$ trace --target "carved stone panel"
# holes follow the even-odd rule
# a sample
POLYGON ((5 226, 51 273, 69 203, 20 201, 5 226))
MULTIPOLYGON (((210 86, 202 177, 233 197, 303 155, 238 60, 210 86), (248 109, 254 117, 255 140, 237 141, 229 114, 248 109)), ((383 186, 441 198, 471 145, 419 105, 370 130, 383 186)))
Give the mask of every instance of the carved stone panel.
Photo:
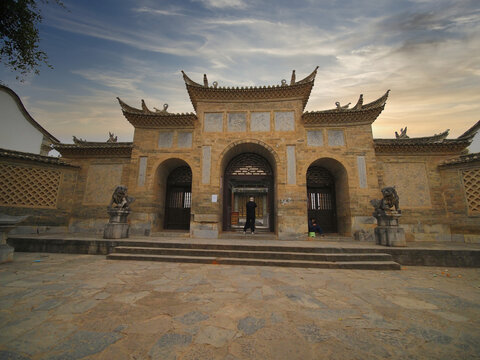
POLYGON ((145 181, 147 164, 147 157, 140 157, 139 166, 138 185, 139 186, 143 186, 145 185, 145 181))
POLYGON ((295 146, 287 146, 287 184, 292 185, 296 184, 296 161, 295 150, 295 146))
POLYGON ((323 146, 323 131, 321 130, 314 130, 312 131, 307 131, 307 145, 310 146, 323 146))
POLYGON ((192 146, 192 141, 193 137, 192 132, 178 132, 177 137, 177 147, 182 148, 191 148, 192 146))
POLYGON ((161 148, 171 148, 173 144, 173 132, 160 132, 159 134, 158 147, 161 148))
POLYGON ((366 167, 365 156, 357 156, 357 163, 359 179, 359 187, 362 188, 367 188, 367 178, 366 167))
POLYGON ((383 186, 395 186, 400 200, 400 208, 431 207, 430 191, 428 181, 425 163, 387 163, 383 165, 384 173, 384 182, 383 186))
POLYGON ((205 113, 204 122, 204 131, 207 132, 222 132, 223 130, 223 113, 205 113))
POLYGON ((243 113, 228 113, 228 124, 227 128, 229 132, 245 132, 246 130, 246 113, 242 112, 243 113))
POLYGON ((266 132, 270 131, 270 112, 252 112, 251 115, 251 119, 250 130, 253 131, 262 131, 266 132))
POLYGON ((282 112, 275 112, 275 130, 278 131, 291 131, 295 130, 295 126, 294 113, 293 111, 284 111, 282 112))
POLYGON ((116 187, 121 183, 122 177, 123 165, 117 164, 105 165, 103 164, 99 165, 92 165, 89 167, 86 184, 83 204, 107 205, 110 201, 111 196, 116 187))
POLYGON ((328 130, 328 145, 331 146, 344 146, 345 144, 344 134, 342 130, 328 130))
POLYGON ((210 183, 210 179, 211 159, 211 146, 203 146, 202 149, 202 184, 208 184, 210 183))

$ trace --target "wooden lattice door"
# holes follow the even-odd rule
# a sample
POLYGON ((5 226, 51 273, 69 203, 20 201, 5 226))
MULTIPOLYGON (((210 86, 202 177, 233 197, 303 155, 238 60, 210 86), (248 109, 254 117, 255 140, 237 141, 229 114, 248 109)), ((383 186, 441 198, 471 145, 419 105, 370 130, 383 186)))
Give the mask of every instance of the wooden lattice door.
POLYGON ((191 169, 187 166, 183 166, 175 169, 169 175, 167 182, 167 186, 165 210, 165 216, 164 229, 181 229, 188 230, 190 226, 190 215, 192 195, 191 190, 192 174, 191 169))

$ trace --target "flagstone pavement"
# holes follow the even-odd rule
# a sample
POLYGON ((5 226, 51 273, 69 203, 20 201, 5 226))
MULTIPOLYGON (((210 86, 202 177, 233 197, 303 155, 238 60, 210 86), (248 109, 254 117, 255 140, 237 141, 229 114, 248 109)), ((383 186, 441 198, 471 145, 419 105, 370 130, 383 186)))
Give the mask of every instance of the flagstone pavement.
POLYGON ((480 269, 420 267, 409 267, 396 271, 337 270, 190 264, 106 260, 104 256, 60 254, 16 253, 14 263, 0 265, 0 360, 51 359, 183 359, 289 359, 480 359, 480 269))

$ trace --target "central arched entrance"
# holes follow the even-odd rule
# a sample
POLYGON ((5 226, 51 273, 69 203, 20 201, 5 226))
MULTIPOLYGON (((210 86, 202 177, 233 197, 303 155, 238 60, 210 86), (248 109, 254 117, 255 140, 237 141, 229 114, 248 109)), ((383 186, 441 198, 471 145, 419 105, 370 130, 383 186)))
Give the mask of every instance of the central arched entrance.
POLYGON ((225 167, 223 187, 223 231, 242 229, 246 220, 246 210, 245 206, 250 196, 254 197, 257 204, 256 213, 256 227, 257 231, 274 231, 274 175, 272 167, 267 159, 259 154, 251 152, 247 152, 234 156, 225 167))

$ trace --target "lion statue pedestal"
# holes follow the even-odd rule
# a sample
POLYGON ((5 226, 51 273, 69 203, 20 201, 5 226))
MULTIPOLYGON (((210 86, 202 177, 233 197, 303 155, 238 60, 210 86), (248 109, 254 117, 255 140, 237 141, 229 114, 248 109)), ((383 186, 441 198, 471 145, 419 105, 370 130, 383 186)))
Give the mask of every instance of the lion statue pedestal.
POLYGON ((128 238, 129 234, 129 225, 126 219, 131 212, 129 205, 136 199, 132 197, 127 196, 127 187, 122 185, 119 186, 117 186, 112 196, 112 200, 107 208, 107 211, 110 217, 109 222, 105 225, 104 234, 104 238, 109 239, 113 239, 128 238))
POLYGON ((0 264, 13 261, 14 248, 7 244, 7 238, 8 232, 15 228, 18 224, 30 216, 11 216, 4 214, 0 214, 0 264))
POLYGON ((377 220, 377 226, 375 229, 375 236, 376 244, 380 245, 396 247, 405 247, 406 245, 405 233, 403 228, 399 227, 399 219, 401 216, 401 211, 399 208, 399 199, 396 191, 394 187, 387 187, 380 190, 382 191, 383 199, 379 200, 372 200, 371 203, 375 209, 373 215, 377 220), (394 206, 395 210, 392 209, 394 206))

